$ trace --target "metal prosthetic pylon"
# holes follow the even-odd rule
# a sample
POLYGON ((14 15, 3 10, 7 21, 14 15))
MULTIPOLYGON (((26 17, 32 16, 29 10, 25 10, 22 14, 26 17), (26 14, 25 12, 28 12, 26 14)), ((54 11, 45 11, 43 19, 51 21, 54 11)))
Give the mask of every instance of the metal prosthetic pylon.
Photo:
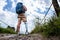
POLYGON ((25 34, 29 34, 27 24, 27 22, 25 22, 24 21, 26 30, 25 34))

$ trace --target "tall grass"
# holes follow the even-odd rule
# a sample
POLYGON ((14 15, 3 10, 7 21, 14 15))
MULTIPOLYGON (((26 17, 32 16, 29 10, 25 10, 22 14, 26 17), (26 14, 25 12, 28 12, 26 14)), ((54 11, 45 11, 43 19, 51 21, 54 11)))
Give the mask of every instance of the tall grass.
POLYGON ((60 34, 60 17, 54 18, 52 16, 52 20, 48 20, 50 21, 46 24, 42 24, 44 25, 42 26, 37 27, 39 26, 37 25, 34 30, 33 29, 31 33, 38 33, 48 37, 49 36, 59 36, 60 34))

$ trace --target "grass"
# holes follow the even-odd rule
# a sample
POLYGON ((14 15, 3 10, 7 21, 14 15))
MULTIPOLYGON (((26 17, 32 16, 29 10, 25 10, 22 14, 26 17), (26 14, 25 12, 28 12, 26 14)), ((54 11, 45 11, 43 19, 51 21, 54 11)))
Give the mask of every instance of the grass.
POLYGON ((0 27, 0 33, 7 33, 12 34, 16 34, 16 33, 13 29, 5 28, 0 27))
POLYGON ((52 20, 48 20, 50 21, 46 24, 43 24, 43 26, 39 26, 39 28, 37 24, 35 28, 36 29, 32 30, 31 34, 36 33, 42 34, 42 35, 47 37, 52 36, 60 36, 60 17, 54 18, 52 16, 52 20))

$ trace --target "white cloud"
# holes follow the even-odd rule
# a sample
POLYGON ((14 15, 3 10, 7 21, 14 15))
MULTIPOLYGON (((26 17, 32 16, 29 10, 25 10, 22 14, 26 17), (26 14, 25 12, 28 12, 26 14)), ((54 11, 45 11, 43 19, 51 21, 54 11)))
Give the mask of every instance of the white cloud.
POLYGON ((14 3, 12 3, 12 8, 15 8, 16 6, 16 2, 15 4, 14 0, 10 0, 14 3))
POLYGON ((5 0, 0 0, 0 13, 4 12, 3 11, 3 7, 6 5, 5 0))
POLYGON ((60 7, 60 0, 57 0, 59 5, 60 7))

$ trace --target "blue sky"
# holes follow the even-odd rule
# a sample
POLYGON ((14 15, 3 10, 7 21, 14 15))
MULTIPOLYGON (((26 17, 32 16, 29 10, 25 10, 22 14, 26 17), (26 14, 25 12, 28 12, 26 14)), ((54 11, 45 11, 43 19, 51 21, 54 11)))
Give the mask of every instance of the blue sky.
POLYGON ((6 8, 9 12, 10 11, 12 6, 12 2, 13 1, 9 0, 4 1, 7 3, 3 8, 4 12, 5 10, 6 8))
MULTIPOLYGON (((38 17, 41 19, 43 19, 43 18, 47 11, 52 2, 51 1, 51 0, 46 1, 48 0, 28 0, 30 1, 26 0, 0 0, 0 20, 4 21, 6 23, 12 27, 15 27, 16 28, 18 17, 17 19, 17 14, 15 13, 15 9, 16 5, 18 2, 22 2, 27 8, 27 10, 25 14, 27 18, 28 30, 30 33, 32 29, 33 31, 34 27, 35 29, 34 22, 37 16, 38 17)), ((52 6, 48 14, 47 15, 48 18, 52 16, 53 14, 54 9, 53 6, 52 6)), ((21 33, 25 33, 25 30, 22 29, 25 29, 25 26, 23 22, 22 21, 21 28, 21 33)), ((6 25, 1 22, 2 26, 7 27, 7 25, 6 25)), ((58 0, 58 1, 59 1, 60 0, 58 0)), ((59 3, 60 5, 60 2, 59 3)))

